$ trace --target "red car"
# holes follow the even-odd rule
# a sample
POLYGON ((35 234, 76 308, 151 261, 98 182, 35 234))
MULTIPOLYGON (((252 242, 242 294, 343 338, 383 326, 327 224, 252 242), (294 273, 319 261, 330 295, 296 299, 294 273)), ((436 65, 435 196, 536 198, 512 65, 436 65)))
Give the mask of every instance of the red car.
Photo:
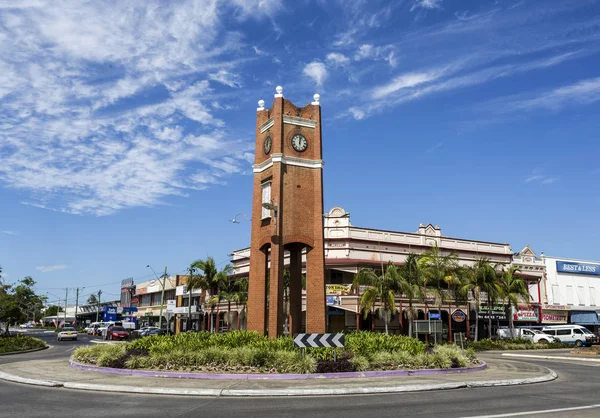
POLYGON ((129 331, 124 328, 125 327, 119 326, 112 326, 107 330, 106 339, 111 340, 128 340, 129 338, 129 331))

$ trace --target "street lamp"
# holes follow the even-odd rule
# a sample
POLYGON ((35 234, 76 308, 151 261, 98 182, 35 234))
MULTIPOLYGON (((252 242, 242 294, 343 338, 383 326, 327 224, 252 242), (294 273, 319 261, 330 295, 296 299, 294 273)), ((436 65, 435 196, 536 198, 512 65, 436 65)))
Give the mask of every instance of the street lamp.
POLYGON ((244 213, 240 212, 236 214, 232 220, 229 221, 235 224, 236 223, 240 223, 237 219, 238 216, 242 215, 246 220, 250 221, 250 220, 244 213))
POLYGON ((167 276, 167 267, 165 267, 165 269, 162 282, 160 280, 158 276, 152 267, 148 264, 146 267, 151 269, 154 274, 161 285, 162 289, 161 296, 160 308, 159 319, 159 329, 162 329, 162 319, 163 309, 164 299, 165 287, 165 283, 167 276))

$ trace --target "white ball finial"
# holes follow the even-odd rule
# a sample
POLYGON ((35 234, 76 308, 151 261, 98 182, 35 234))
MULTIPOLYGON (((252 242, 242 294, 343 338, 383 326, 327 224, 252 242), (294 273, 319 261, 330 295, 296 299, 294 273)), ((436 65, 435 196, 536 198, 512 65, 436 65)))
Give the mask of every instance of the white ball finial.
POLYGON ((311 103, 314 105, 319 105, 320 96, 317 92, 315 95, 314 93, 313 100, 315 100, 311 103))
POLYGON ((265 105, 264 99, 263 101, 262 99, 258 101, 258 106, 257 111, 265 110, 264 109, 264 103, 265 105))
POLYGON ((282 91, 283 93, 283 87, 281 86, 277 86, 276 89, 276 94, 273 96, 277 98, 279 97, 283 97, 282 91))

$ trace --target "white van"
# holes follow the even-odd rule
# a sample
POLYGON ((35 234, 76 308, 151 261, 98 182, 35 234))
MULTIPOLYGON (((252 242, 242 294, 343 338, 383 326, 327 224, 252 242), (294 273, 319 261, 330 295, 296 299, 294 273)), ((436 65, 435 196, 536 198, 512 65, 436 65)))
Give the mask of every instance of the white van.
POLYGON ((571 324, 567 325, 544 326, 541 331, 558 339, 563 343, 574 344, 579 347, 586 345, 589 346, 596 342, 596 336, 586 328, 579 325, 571 324))

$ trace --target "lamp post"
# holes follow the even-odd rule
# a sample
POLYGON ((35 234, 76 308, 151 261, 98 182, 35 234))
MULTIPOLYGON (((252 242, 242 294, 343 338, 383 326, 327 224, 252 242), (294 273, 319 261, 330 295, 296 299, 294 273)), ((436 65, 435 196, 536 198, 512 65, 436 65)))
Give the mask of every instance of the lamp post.
POLYGON ((240 212, 238 213, 229 221, 235 224, 236 223, 240 223, 237 219, 240 215, 244 217, 246 220, 250 221, 250 220, 244 213, 240 212))
POLYGON ((153 268, 149 265, 147 265, 147 268, 150 268, 154 274, 161 285, 162 289, 161 296, 160 308, 159 319, 159 329, 162 329, 162 317, 164 301, 165 286, 165 282, 167 277, 167 267, 165 267, 163 278, 162 282, 156 273, 153 268))

